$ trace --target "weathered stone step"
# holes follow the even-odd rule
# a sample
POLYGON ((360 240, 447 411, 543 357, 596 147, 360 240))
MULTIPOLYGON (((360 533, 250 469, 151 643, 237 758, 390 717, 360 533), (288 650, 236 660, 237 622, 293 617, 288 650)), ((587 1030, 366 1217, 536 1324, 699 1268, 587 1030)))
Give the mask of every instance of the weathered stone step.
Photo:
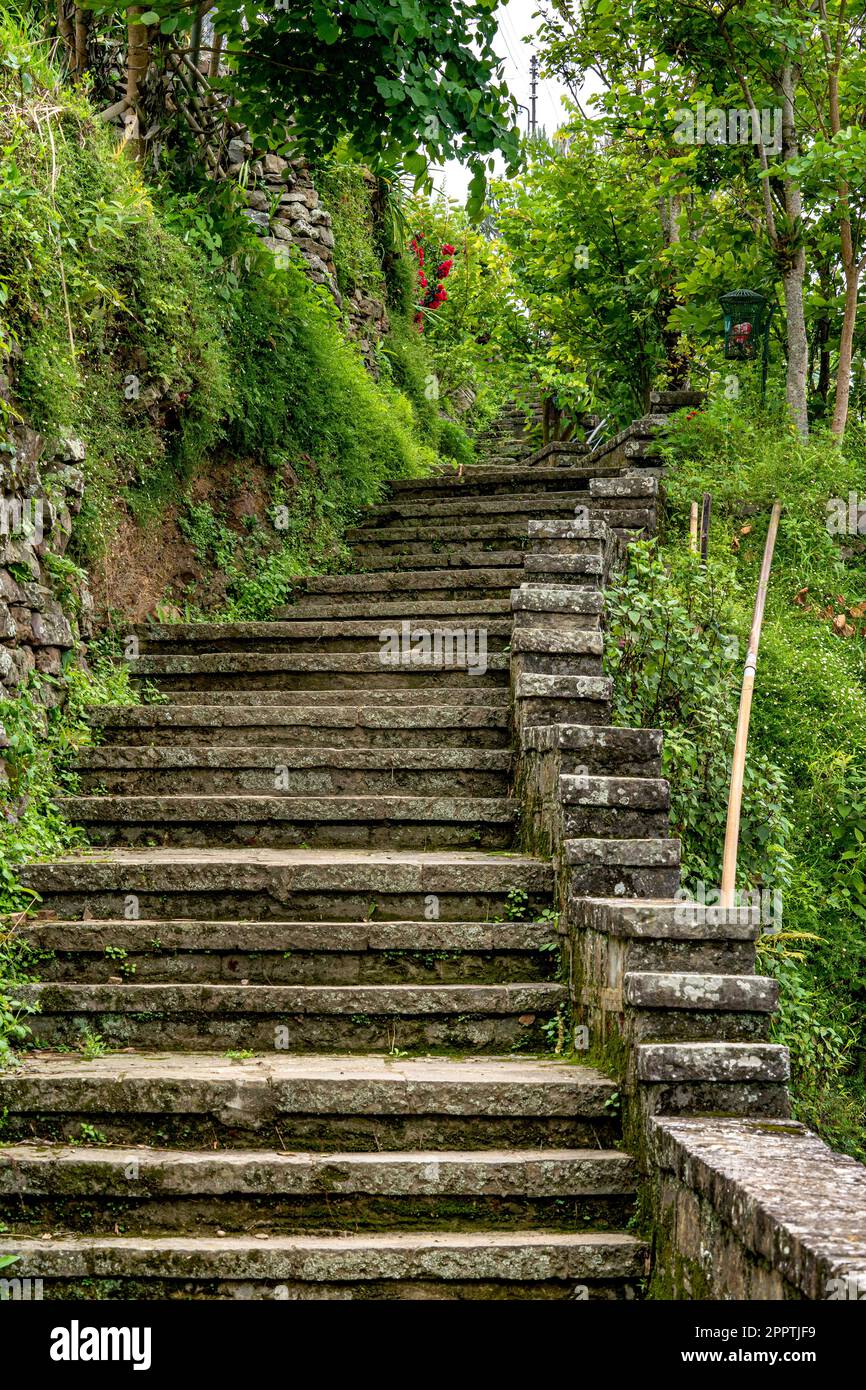
POLYGON ((56 799, 60 809, 73 823, 85 825, 92 844, 258 845, 279 847, 352 845, 357 847, 428 848, 474 844, 493 849, 511 846, 518 805, 506 797, 447 796, 443 797, 382 795, 376 796, 200 795, 73 796, 56 799))
POLYGON ((526 582, 584 584, 594 576, 599 582, 604 571, 604 561, 602 555, 582 554, 553 555, 546 552, 526 554, 524 561, 524 574, 526 582))
POLYGON ((515 1046, 541 1052, 547 1044, 543 1026, 566 1001, 564 986, 550 982, 456 985, 403 984, 391 985, 88 984, 46 982, 18 987, 21 1002, 40 1006, 32 1022, 33 1041, 42 1046, 74 1045, 89 1023, 109 1045, 168 1046, 189 1051, 241 1050, 272 1051, 276 1045, 294 1052, 379 1052, 391 1048, 427 1050, 431 1047, 479 1052, 501 1052, 515 1046))
POLYGON ((627 540, 635 531, 645 530, 649 533, 655 533, 657 522, 657 503, 658 483, 655 477, 642 474, 628 474, 618 477, 597 477, 590 482, 590 514, 605 519, 612 530, 621 534, 622 538, 627 540))
POLYGON ((512 661, 512 677, 517 689, 524 674, 537 674, 573 676, 601 676, 604 645, 604 635, 597 629, 578 627, 571 630, 528 626, 521 624, 515 630, 511 641, 512 661))
POLYGON ((511 593, 511 604, 517 625, 572 630, 576 627, 598 628, 604 608, 604 595, 597 586, 547 584, 523 583, 511 593))
POLYGON ((679 886, 680 844, 679 839, 610 838, 568 838, 564 843, 565 858, 571 869, 571 894, 574 901, 584 897, 604 897, 608 896, 636 898, 672 897, 679 886))
POLYGON ((555 926, 550 921, 454 922, 427 921, 306 922, 101 920, 81 922, 36 917, 20 925, 20 940, 41 952, 40 979, 78 983, 106 982, 124 972, 122 977, 136 982, 305 984, 330 983, 338 984, 528 982, 552 977, 559 965, 559 944, 555 926))
POLYGON ((351 705, 294 703, 283 705, 264 704, 247 706, 219 703, 186 703, 186 691, 178 704, 120 707, 94 707, 89 714, 91 724, 98 729, 105 743, 129 745, 299 745, 311 747, 422 747, 447 746, 502 747, 509 737, 509 715, 500 692, 491 686, 490 694, 499 701, 490 705, 460 702, 467 689, 451 687, 448 704, 431 703, 418 690, 392 691, 393 695, 405 694, 411 703, 377 703, 372 700, 367 708, 353 698, 351 705))
POLYGON ((459 495, 448 496, 441 500, 422 499, 416 502, 400 500, 387 501, 368 508, 365 514, 372 522, 393 520, 397 525, 410 518, 422 518, 427 525, 441 521, 445 525, 456 518, 463 522, 470 517, 480 518, 508 516, 523 517, 527 521, 548 516, 573 516, 575 507, 589 505, 588 478, 587 474, 581 481, 582 485, 567 491, 524 492, 509 496, 493 497, 466 497, 459 495))
POLYGON ((137 1166, 142 1195, 275 1195, 368 1194, 413 1196, 476 1195, 548 1197, 599 1194, 634 1194, 636 1182, 635 1160, 616 1150, 582 1150, 448 1151, 361 1153, 270 1152, 257 1150, 209 1152, 124 1148, 116 1149, 26 1144, 5 1147, 0 1153, 0 1190, 5 1196, 86 1193, 94 1184, 107 1196, 128 1196, 130 1179, 123 1170, 137 1166))
POLYGON ((754 970, 756 942, 762 930, 759 910, 750 908, 720 910, 678 900, 661 901, 587 898, 575 901, 572 908, 575 925, 579 930, 593 934, 602 944, 609 938, 615 938, 614 949, 624 971, 668 970, 691 973, 707 972, 728 975, 750 975, 754 970))
POLYGON ((448 569, 469 570, 487 567, 502 570, 517 570, 524 564, 523 548, 509 548, 483 549, 466 546, 434 549, 421 547, 412 542, 403 542, 393 546, 382 546, 372 543, 356 544, 353 550, 356 570, 360 572, 437 570, 448 569))
MULTIPOLYGON (((292 665, 284 666, 276 658, 293 658, 299 654, 318 653, 377 653, 381 647, 383 623, 370 619, 354 620, 337 617, 331 620, 255 623, 138 625, 133 631, 139 640, 142 655, 148 657, 209 656, 231 653, 262 661, 262 665, 249 668, 275 671, 300 669, 292 665)), ((486 639, 489 650, 501 650, 510 637, 511 621, 507 616, 485 620, 486 639)), ((448 634, 479 626, 472 618, 410 626, 409 633, 419 628, 424 632, 448 634)))
POLYGON ((635 539, 634 533, 644 531, 651 536, 656 530, 656 511, 641 507, 630 508, 619 505, 611 505, 595 500, 590 503, 591 513, 594 517, 604 518, 613 533, 625 542, 635 539))
POLYGON ((570 675, 524 672, 518 678, 515 685, 515 700, 518 724, 523 728, 536 724, 573 723, 606 725, 610 717, 613 688, 611 678, 598 675, 570 675))
MULTIPOLYGON (((563 629, 549 629, 541 627, 521 626, 514 631, 510 647, 514 653, 535 653, 566 656, 574 659, 590 656, 600 659, 604 651, 604 634, 598 629, 576 627, 570 631, 563 629)), ((569 674, 582 674, 575 659, 575 667, 569 674)))
POLYGON ((518 464, 513 466, 485 465, 466 467, 460 479, 451 474, 442 476, 433 475, 420 479, 401 479, 391 483, 391 491, 395 500, 421 500, 428 498, 458 496, 524 495, 550 491, 579 490, 592 480, 606 475, 615 476, 620 470, 574 466, 525 468, 518 464))
POLYGON ((82 1123, 96 1128, 111 1144, 151 1143, 163 1148, 285 1149, 379 1152, 434 1148, 483 1150, 509 1148, 611 1148, 617 1135, 616 1084, 593 1068, 529 1058, 407 1058, 366 1055, 292 1055, 272 1050, 268 1056, 236 1060, 200 1053, 154 1052, 96 1056, 84 1062, 79 1056, 34 1054, 24 1069, 0 1071, 0 1107, 5 1113, 4 1142, 80 1138, 82 1123))
MULTIPOLYGON (((580 466, 583 461, 592 457, 593 453, 583 441, 574 439, 568 440, 551 440, 544 445, 539 437, 531 447, 532 451, 523 458, 524 466, 531 469, 538 467, 569 467, 573 465, 580 466)), ((594 463, 589 463, 590 469, 595 472, 594 463)), ((621 466, 616 468, 617 473, 621 472, 621 466)), ((605 460, 610 467, 610 459, 605 460)))
POLYGON ((665 971, 629 971, 623 976, 623 1002, 631 1009, 630 1028, 634 1039, 709 1041, 764 1041, 769 1037, 770 1017, 778 1003, 778 983, 768 977, 665 971))
POLYGON ((609 726, 566 724, 540 724, 525 729, 523 746, 540 756, 549 756, 556 759, 558 773, 576 773, 584 768, 591 774, 618 775, 624 777, 658 777, 661 770, 662 735, 660 731, 609 726))
POLYGON ((102 1237, 83 1240, 74 1238, 4 1240, 4 1248, 20 1257, 15 1270, 23 1277, 41 1277, 48 1295, 101 1297, 100 1280, 110 1281, 112 1296, 169 1297, 173 1287, 188 1296, 196 1290, 214 1297, 273 1297, 309 1298, 413 1298, 423 1296, 469 1299, 552 1297, 574 1298, 576 1284, 582 1285, 581 1297, 636 1297, 637 1285, 646 1272, 647 1248, 633 1236, 617 1233, 520 1232, 422 1233, 395 1232, 383 1235, 273 1236, 260 1240, 243 1237, 102 1237))
MULTIPOLYGON (((319 576, 306 580, 306 593, 315 596, 330 596, 332 601, 341 596, 350 602, 359 596, 384 597, 397 594, 409 601, 419 601, 427 599, 459 601, 472 598, 485 591, 495 598, 507 597, 513 587, 523 580, 523 568, 481 567, 450 570, 446 568, 374 571, 369 573, 319 576)), ((400 607, 401 616, 412 616, 405 608, 400 607)))
POLYGON ((462 1219, 468 1227, 525 1229, 549 1226, 606 1229, 631 1217, 637 1177, 633 1160, 616 1150, 445 1151, 329 1154, 256 1150, 186 1151, 132 1147, 113 1149, 23 1143, 0 1150, 0 1210, 11 1217, 9 1234, 17 1236, 58 1227, 91 1235, 119 1227, 125 1235, 176 1232, 182 1234, 285 1233, 307 1229, 356 1231, 367 1226, 430 1229, 462 1219))
POLYGON ((547 908, 554 883, 551 864, 521 854, 487 854, 476 851, 371 851, 344 849, 153 849, 105 850, 68 859, 27 864, 20 872, 21 881, 41 896, 45 909, 67 918, 123 918, 134 908, 141 918, 169 919, 308 920, 420 919, 434 912, 440 921, 469 921, 539 914, 547 908))
POLYGON ((508 794, 513 758, 510 751, 469 748, 319 748, 289 746, 141 747, 110 744, 81 750, 74 763, 81 792, 155 796, 191 793, 206 795, 233 793, 271 794, 277 791, 290 797, 405 794, 428 797, 467 795, 475 797, 502 797, 508 794))
POLYGON ((500 651, 486 652, 486 628, 482 639, 476 629, 468 636, 461 631, 458 638, 431 633, 426 647, 416 645, 415 639, 401 640, 398 627, 392 630, 397 636, 381 644, 376 640, 370 652, 320 650, 290 654, 260 654, 248 652, 207 653, 199 655, 145 655, 129 663, 130 675, 159 687, 169 680, 173 690, 217 688, 242 689, 289 689, 354 687, 366 675, 372 677, 377 686, 432 687, 441 692, 453 685, 507 685, 509 677, 508 657, 500 651))
POLYGON ((559 796, 566 806, 587 806, 620 807, 667 811, 670 804, 669 783, 663 778, 638 778, 619 776, 590 774, 580 775, 562 773, 559 779, 559 796))
MULTIPOLYGON (((516 563, 523 563, 523 552, 529 547, 532 528, 546 523, 527 523, 518 516, 486 521, 457 523, 443 532, 442 526, 429 526, 422 520, 400 526, 364 526, 355 528, 349 532, 353 546, 353 554, 364 555, 368 548, 383 549, 391 547, 398 551, 433 543, 439 547, 438 554, 459 542, 464 543, 460 553, 494 553, 501 549, 513 549, 520 552, 516 563), (492 551, 486 552, 479 547, 490 546, 492 551)), ((590 522, 583 537, 586 553, 595 553, 604 534, 601 524, 590 522)))
POLYGON ((182 1151, 145 1148, 90 1148, 51 1144, 12 1144, 0 1151, 0 1206, 13 1216, 13 1232, 23 1234, 28 1226, 60 1225, 90 1234, 102 1225, 120 1225, 125 1234, 161 1229, 203 1232, 203 1227, 260 1227, 266 1219, 279 1228, 361 1226, 395 1217, 412 1226, 428 1226, 461 1215, 471 1223, 515 1226, 530 1213, 547 1225, 567 1226, 576 1219, 602 1226, 629 1216, 637 1182, 634 1160, 616 1150, 452 1150, 382 1154, 278 1152, 263 1150, 182 1151))
POLYGON ((599 499, 605 498, 618 500, 623 502, 643 499, 645 504, 651 499, 655 498, 658 492, 658 481, 655 477, 642 472, 629 472, 606 476, 602 473, 597 473, 590 483, 590 490, 594 498, 599 499))
POLYGON ((693 1112, 762 1115, 785 1117, 791 1112, 787 1088, 790 1068, 787 1048, 765 1042, 680 1041, 645 1043, 635 1049, 636 1076, 644 1089, 647 1108, 652 1112, 668 1114, 693 1112))
POLYGON ((630 972, 624 976, 624 996, 627 1003, 641 1009, 725 1011, 759 1013, 771 1013, 777 1006, 779 990, 778 982, 773 978, 750 975, 728 975, 701 973, 659 972, 630 972))
MULTIPOLYGON (((168 680, 161 685, 160 694, 166 698, 164 704, 185 706, 210 705, 225 707, 243 706, 264 707, 269 706, 304 707, 311 711, 336 707, 351 709, 357 706, 367 708, 412 706, 419 709, 431 699, 429 692, 421 694, 412 688, 380 687, 365 683, 353 687, 327 688, 311 690, 191 690, 175 691, 168 680)), ((449 687, 448 705, 465 706, 507 707, 510 695, 506 688, 493 686, 477 687, 462 685, 449 687)))
POLYGON ((473 625, 473 620, 486 615, 493 617, 511 614, 511 598, 487 591, 469 597, 445 598, 430 594, 417 598, 404 597, 398 592, 389 597, 385 595, 356 602, 346 602, 342 596, 333 599, 299 596, 294 603, 278 611, 278 615, 288 620, 301 621, 390 618, 403 619, 417 619, 430 625, 431 620, 438 619, 473 625))
POLYGON ((670 795, 668 782, 660 778, 638 778, 584 774, 578 775, 564 773, 559 776, 559 799, 564 808, 563 822, 565 836, 580 838, 610 836, 617 838, 647 838, 665 836, 668 830, 670 795))

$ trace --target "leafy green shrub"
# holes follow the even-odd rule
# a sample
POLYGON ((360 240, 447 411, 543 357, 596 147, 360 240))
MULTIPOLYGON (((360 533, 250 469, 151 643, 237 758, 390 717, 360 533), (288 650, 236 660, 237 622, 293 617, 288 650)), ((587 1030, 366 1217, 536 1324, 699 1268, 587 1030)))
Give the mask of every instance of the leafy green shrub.
POLYGON ((467 466, 477 462, 475 447, 462 425, 450 419, 444 418, 440 420, 439 445, 439 452, 442 457, 452 460, 456 465, 467 466))
POLYGON ((397 320, 392 323, 391 330, 381 344, 380 356, 383 373, 411 402, 425 439, 435 446, 440 438, 440 383, 428 345, 411 322, 397 320))
POLYGON ((419 474, 433 462, 433 455, 419 443, 411 406, 396 390, 372 381, 355 350, 341 338, 334 310, 318 295, 301 270, 293 263, 283 271, 251 277, 245 289, 234 349, 235 406, 230 431, 230 443, 265 459, 278 452, 306 459, 318 487, 330 497, 335 507, 357 507, 373 500, 389 478, 419 474))
POLYGON ((339 290, 345 294, 355 289, 383 297, 385 292, 385 278, 375 243, 376 237, 372 205, 372 182, 362 166, 343 157, 334 157, 320 162, 314 169, 314 175, 321 202, 331 216, 335 242, 333 252, 339 290))
MULTIPOLYGON (((663 552, 653 539, 629 546, 627 571, 607 594, 608 641, 606 645, 607 669, 614 679, 616 723, 664 729, 664 773, 671 783, 671 833, 683 837, 683 885, 718 884, 742 669, 736 657, 745 650, 742 607, 737 607, 737 589, 721 567, 702 568, 696 556, 670 548, 663 552)), ((745 780, 739 868, 744 886, 760 886, 765 880, 777 885, 786 872, 789 826, 784 776, 772 760, 759 754, 750 757, 745 780)))

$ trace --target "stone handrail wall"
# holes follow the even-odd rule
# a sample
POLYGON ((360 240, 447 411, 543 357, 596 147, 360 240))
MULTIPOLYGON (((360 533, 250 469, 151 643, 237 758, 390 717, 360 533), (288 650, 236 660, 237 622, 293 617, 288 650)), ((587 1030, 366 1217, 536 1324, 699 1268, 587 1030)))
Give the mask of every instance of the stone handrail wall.
MULTIPOLYGON (((524 584, 513 593, 512 683, 518 748, 517 793, 523 800, 522 848, 552 855, 577 1045, 619 1079, 627 1143, 640 1162, 644 1180, 642 1214, 654 1247, 649 1296, 664 1299, 866 1299, 866 1168, 832 1150, 790 1117, 787 1050, 767 1040, 777 996, 777 982, 754 974, 757 941, 762 929, 757 908, 720 912, 673 898, 679 882, 679 843, 667 837, 668 787, 661 777, 662 736, 659 730, 610 728, 611 684, 602 671, 605 578, 630 535, 655 530, 658 478, 641 470, 592 479, 586 516, 574 523, 530 522, 524 584)), ((652 438, 643 420, 618 440, 578 461, 606 464, 626 443, 652 438)))

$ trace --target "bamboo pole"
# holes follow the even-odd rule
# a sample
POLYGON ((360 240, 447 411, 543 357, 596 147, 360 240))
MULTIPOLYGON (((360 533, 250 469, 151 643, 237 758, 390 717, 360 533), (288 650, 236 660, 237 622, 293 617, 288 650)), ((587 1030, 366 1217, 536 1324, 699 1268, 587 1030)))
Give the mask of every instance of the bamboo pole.
POLYGON ((712 501, 711 494, 704 492, 702 502, 700 528, 700 552, 702 565, 706 566, 708 554, 708 543, 712 501))
POLYGON ((698 551, 698 516, 699 514, 698 503, 692 500, 690 512, 689 535, 689 548, 692 553, 696 554, 698 551))
POLYGON ((773 505, 763 556, 743 677, 735 741, 724 847, 721 892, 721 907, 728 908, 734 907, 736 873, 745 763, 752 701, 755 681, 757 658, 770 572, 782 503, 776 501, 773 505))

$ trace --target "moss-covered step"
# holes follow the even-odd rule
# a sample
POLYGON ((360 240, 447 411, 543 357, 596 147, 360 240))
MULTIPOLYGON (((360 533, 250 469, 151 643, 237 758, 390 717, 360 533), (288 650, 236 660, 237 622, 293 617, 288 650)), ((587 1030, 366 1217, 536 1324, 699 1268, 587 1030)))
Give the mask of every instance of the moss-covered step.
POLYGON ((511 750, 463 747, 417 748, 316 748, 293 746, 186 746, 146 747, 109 744, 80 751, 74 765, 80 791, 157 796, 196 793, 204 795, 233 793, 272 794, 277 787, 285 796, 406 795, 436 797, 458 794, 486 797, 507 795, 513 764, 511 750))
POLYGON ((42 1277, 45 1297, 102 1296, 100 1284, 111 1290, 110 1297, 171 1297, 172 1286, 186 1296, 284 1298, 414 1298, 426 1296, 431 1282, 436 1284, 432 1297, 470 1299, 633 1297, 647 1269, 647 1249, 637 1238, 621 1233, 479 1232, 269 1237, 257 1240, 246 1237, 81 1238, 7 1239, 3 1248, 19 1256, 20 1277, 42 1277))
POLYGON ((787 1085, 790 1073, 789 1053, 786 1047, 765 1042, 708 1040, 642 1043, 635 1049, 633 1065, 645 1110, 658 1114, 696 1113, 786 1117, 791 1113, 787 1085))
POLYGON ((368 526, 381 522, 390 525, 399 525, 416 518, 422 518, 428 524, 442 524, 444 529, 452 521, 481 520, 506 516, 525 519, 526 523, 549 516, 558 517, 573 517, 577 506, 588 506, 589 500, 587 487, 570 490, 549 490, 539 493, 529 491, 505 496, 463 496, 457 489, 453 495, 433 499, 405 500, 399 496, 369 508, 365 514, 368 526))
POLYGON ((329 846, 416 848, 472 845, 492 849, 505 849, 511 846, 518 812, 517 804, 507 797, 374 795, 370 796, 322 796, 201 794, 163 796, 127 795, 74 796, 58 798, 58 807, 72 822, 86 827, 92 845, 172 844, 194 846, 262 845, 279 848, 329 846))
POLYGON ((191 1051, 262 1050, 378 1052, 387 1049, 449 1049, 471 1052, 504 1052, 512 1048, 538 1052, 548 1044, 545 1026, 567 1002, 564 986, 551 982, 500 984, 305 985, 46 982, 21 986, 17 994, 23 1004, 39 1006, 30 1031, 39 1046, 74 1046, 89 1028, 110 1045, 150 1048, 163 1045, 191 1051))
MULTIPOLYGON (((345 706, 331 699, 317 703, 297 702, 276 705, 268 699, 259 704, 234 704, 225 700, 223 691, 201 702, 198 692, 173 692, 170 704, 94 708, 90 713, 90 723, 104 743, 164 747, 170 745, 286 745, 310 747, 504 747, 509 740, 510 724, 503 693, 491 687, 492 704, 479 704, 476 690, 452 689, 434 699, 420 697, 418 690, 392 691, 408 697, 401 703, 371 699, 366 705, 354 698, 345 706), (460 698, 465 694, 473 696, 471 701, 460 698)), ((292 692, 313 697, 331 692, 292 692)))
MULTIPOLYGON (((448 600, 455 602, 473 598, 486 591, 493 597, 506 598, 511 589, 523 581, 523 567, 502 568, 479 566, 474 568, 446 568, 391 570, 310 577, 306 582, 306 591, 310 596, 327 597, 333 602, 343 600, 350 602, 366 595, 372 599, 399 594, 401 601, 448 600)), ((410 616, 407 610, 400 608, 401 615, 410 616)))
MULTIPOLYGON (((224 623, 139 624, 132 628, 143 656, 212 655, 218 653, 244 653, 252 657, 296 654, 300 652, 378 652, 383 624, 373 619, 337 619, 268 622, 224 623)), ((502 650, 507 644, 511 630, 510 618, 504 616, 488 619, 484 625, 488 650, 502 650)), ((475 619, 468 617, 422 625, 425 632, 440 629, 451 632, 477 626, 475 619)), ((277 664, 269 669, 281 669, 277 664)))
POLYGON ((213 1148, 390 1151, 421 1149, 612 1148, 619 1132, 615 1083, 591 1067, 535 1058, 409 1057, 362 1055, 292 1055, 273 1049, 265 1056, 231 1059, 209 1053, 129 1052, 94 1056, 31 1054, 21 1068, 0 1073, 0 1107, 4 1112, 4 1142, 37 1140, 68 1141, 103 1135, 110 1144, 143 1143, 172 1148, 213 1148))
POLYGON ((348 601, 341 596, 338 602, 315 596, 306 596, 298 588, 294 602, 277 611, 277 617, 299 621, 312 621, 342 619, 408 618, 423 621, 433 619, 468 622, 485 616, 495 617, 511 613, 511 601, 509 596, 490 591, 476 593, 469 597, 442 597, 432 593, 412 598, 398 591, 390 595, 384 594, 371 598, 348 601))
MULTIPOLYGON (((591 480, 599 477, 599 470, 591 466, 522 467, 518 464, 513 466, 467 466, 459 476, 453 473, 416 479, 395 480, 391 485, 391 493, 396 500, 419 500, 456 494, 460 496, 498 496, 536 494, 551 491, 580 491, 589 486, 591 480)), ((611 468, 611 476, 619 471, 611 468)))
POLYGON ((21 869, 21 880, 39 895, 43 908, 69 918, 122 918, 133 913, 142 918, 223 920, 228 916, 244 920, 412 920, 432 915, 443 921, 483 920, 538 914, 549 906, 554 874, 551 864, 522 854, 475 851, 370 851, 347 849, 222 849, 153 848, 92 850, 64 859, 29 864, 21 869))
POLYGON ((587 837, 564 840, 565 859, 570 868, 570 896, 573 903, 585 897, 621 896, 635 898, 671 898, 679 886, 680 843, 678 839, 658 838, 607 838, 587 837))
POLYGON ((155 686, 158 691, 166 681, 176 691, 216 688, 289 689, 355 687, 367 677, 376 687, 429 688, 442 698, 452 686, 508 686, 510 664, 504 651, 490 651, 475 628, 468 637, 461 630, 450 628, 437 638, 435 630, 423 629, 430 648, 413 647, 411 629, 404 638, 396 626, 368 639, 369 651, 330 651, 323 649, 290 653, 231 652, 142 656, 128 663, 131 676, 155 686), (401 645, 395 653, 393 631, 401 645))
POLYGON ((78 983, 106 982, 116 976, 138 982, 293 984, 478 983, 531 982, 555 977, 559 966, 559 936, 551 920, 487 922, 389 921, 346 922, 152 921, 74 921, 37 917, 23 921, 18 930, 19 941, 38 953, 39 979, 78 983))
POLYGON ((132 1234, 251 1234, 335 1230, 514 1229, 607 1230, 626 1223, 633 1212, 636 1183, 635 1161, 616 1150, 439 1150, 381 1153, 317 1153, 246 1150, 203 1151, 31 1143, 8 1146, 0 1152, 0 1211, 12 1218, 6 1234, 17 1235, 54 1230, 132 1234))

